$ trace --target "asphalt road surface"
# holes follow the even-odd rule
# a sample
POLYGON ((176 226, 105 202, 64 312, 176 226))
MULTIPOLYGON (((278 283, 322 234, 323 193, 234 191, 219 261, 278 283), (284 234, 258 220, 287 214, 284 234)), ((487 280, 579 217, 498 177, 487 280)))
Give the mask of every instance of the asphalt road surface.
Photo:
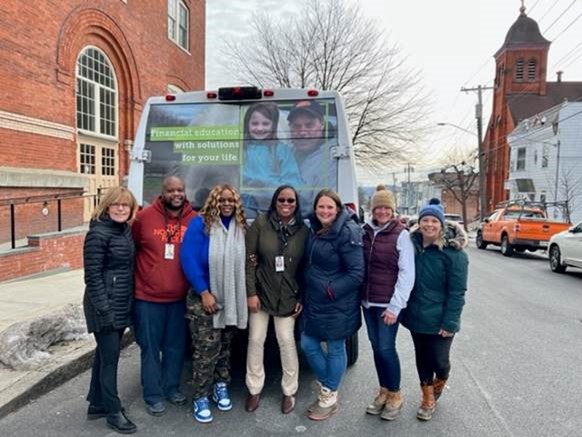
MULTIPOLYGON (((245 412, 243 406, 246 393, 241 366, 236 370, 232 388, 235 408, 229 413, 215 412, 215 421, 208 425, 197 424, 192 417, 190 405, 182 407, 169 406, 165 417, 153 418, 146 413, 140 393, 139 351, 135 344, 124 351, 120 367, 119 385, 122 401, 139 428, 137 435, 163 437, 189 435, 253 437, 272 436, 438 436, 457 437, 480 436, 582 436, 582 272, 571 270, 565 275, 551 273, 547 260, 535 255, 517 255, 512 258, 504 258, 497 249, 478 250, 470 247, 470 283, 461 331, 453 344, 451 378, 432 422, 421 423, 414 417, 420 397, 410 336, 405 328, 400 329, 398 341, 402 367, 402 389, 406 400, 400 419, 390 423, 364 413, 364 409, 373 396, 377 383, 365 330, 360 331, 360 359, 347 373, 340 392, 340 409, 337 415, 323 423, 311 422, 305 415, 305 409, 315 396, 313 376, 304 360, 296 411, 285 417, 279 412, 280 396, 278 366, 268 366, 267 383, 259 410, 251 414, 245 412)), ((115 435, 102 420, 88 422, 84 419, 87 405, 84 399, 89 381, 88 371, 57 389, 0 421, 0 436, 96 436, 115 435)), ((183 389, 188 394, 189 388, 185 381, 183 389)))

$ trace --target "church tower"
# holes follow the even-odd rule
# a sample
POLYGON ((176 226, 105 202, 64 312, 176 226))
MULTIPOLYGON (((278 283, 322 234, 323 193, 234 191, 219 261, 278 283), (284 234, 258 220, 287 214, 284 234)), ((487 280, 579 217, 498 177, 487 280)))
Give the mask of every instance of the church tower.
POLYGON ((524 113, 519 107, 531 100, 525 96, 546 96, 547 90, 547 83, 546 79, 548 54, 550 42, 544 38, 540 32, 537 22, 526 15, 523 4, 519 16, 507 33, 504 43, 494 56, 496 63, 495 86, 493 102, 493 109, 484 140, 484 147, 486 175, 486 194, 487 204, 483 207, 486 213, 491 212, 500 201, 506 200, 507 194, 505 184, 509 171, 509 146, 507 142, 507 135, 512 131, 519 121, 515 113, 524 113))

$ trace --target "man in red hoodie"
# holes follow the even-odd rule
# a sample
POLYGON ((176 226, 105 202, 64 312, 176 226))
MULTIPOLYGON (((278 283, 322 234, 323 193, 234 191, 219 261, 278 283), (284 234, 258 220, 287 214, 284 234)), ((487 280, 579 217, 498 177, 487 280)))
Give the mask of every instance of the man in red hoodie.
POLYGON ((185 299, 189 286, 181 268, 179 256, 181 243, 189 222, 197 215, 186 198, 184 182, 179 177, 170 176, 163 179, 162 194, 149 206, 138 213, 132 227, 136 250, 134 318, 136 340, 141 349, 141 378, 144 398, 148 413, 154 416, 162 416, 165 412, 164 399, 179 406, 186 403, 186 397, 179 390, 186 338, 185 299))

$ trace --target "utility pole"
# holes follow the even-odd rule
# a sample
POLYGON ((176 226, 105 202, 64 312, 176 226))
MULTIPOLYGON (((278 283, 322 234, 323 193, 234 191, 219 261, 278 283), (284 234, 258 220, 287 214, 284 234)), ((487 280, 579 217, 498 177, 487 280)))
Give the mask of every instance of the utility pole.
POLYGON ((479 180, 479 200, 480 206, 479 210, 480 222, 485 218, 486 198, 485 157, 483 138, 482 115, 482 90, 491 90, 495 88, 480 85, 475 88, 468 88, 462 87, 461 91, 465 92, 476 91, 478 96, 478 102, 475 109, 475 116, 477 123, 478 149, 479 180))

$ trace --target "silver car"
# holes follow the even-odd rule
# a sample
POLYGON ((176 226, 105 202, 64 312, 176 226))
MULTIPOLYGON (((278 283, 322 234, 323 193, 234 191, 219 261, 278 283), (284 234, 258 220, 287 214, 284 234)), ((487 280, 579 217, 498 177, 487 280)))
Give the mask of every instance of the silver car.
POLYGON ((551 271, 563 274, 568 266, 582 268, 582 221, 566 231, 561 232, 551 237, 549 244, 549 260, 551 271))

